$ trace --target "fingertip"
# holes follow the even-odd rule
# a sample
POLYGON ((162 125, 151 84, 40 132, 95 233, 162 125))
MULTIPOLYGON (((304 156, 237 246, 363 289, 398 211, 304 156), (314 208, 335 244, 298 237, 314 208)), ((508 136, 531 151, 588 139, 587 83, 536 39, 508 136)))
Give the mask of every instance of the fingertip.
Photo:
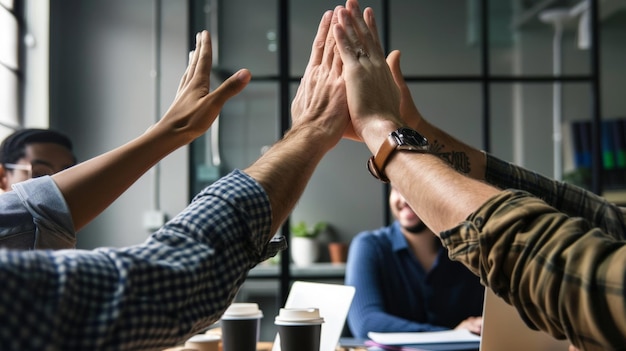
POLYGON ((246 84, 251 80, 251 72, 247 69, 243 68, 245 69, 240 69, 235 75, 237 80, 243 83, 247 83, 246 84))
POLYGON ((390 67, 395 68, 397 67, 399 70, 400 52, 399 50, 393 50, 387 57, 387 62, 390 67))
POLYGON ((332 21, 332 19, 334 15, 334 11, 330 10, 326 10, 328 11, 325 11, 322 17, 321 23, 325 26, 328 26, 332 21))
POLYGON ((340 41, 344 39, 344 29, 342 24, 338 23, 337 23, 333 25, 331 29, 334 37, 336 41, 340 41))
POLYGON ((222 103, 243 90, 247 85, 251 79, 251 75, 249 69, 241 69, 234 73, 219 86, 215 89, 214 93, 217 99, 222 102, 222 103))

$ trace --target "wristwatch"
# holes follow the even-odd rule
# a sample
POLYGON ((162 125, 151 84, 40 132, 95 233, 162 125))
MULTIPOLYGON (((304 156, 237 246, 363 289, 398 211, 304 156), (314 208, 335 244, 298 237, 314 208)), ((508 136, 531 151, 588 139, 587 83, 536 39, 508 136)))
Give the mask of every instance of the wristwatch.
POLYGON ((376 178, 388 184, 389 180, 385 174, 384 169, 391 156, 397 151, 406 151, 424 153, 429 153, 429 147, 428 140, 416 131, 408 128, 400 128, 390 133, 381 146, 375 156, 370 157, 367 162, 367 167, 370 173, 376 178))

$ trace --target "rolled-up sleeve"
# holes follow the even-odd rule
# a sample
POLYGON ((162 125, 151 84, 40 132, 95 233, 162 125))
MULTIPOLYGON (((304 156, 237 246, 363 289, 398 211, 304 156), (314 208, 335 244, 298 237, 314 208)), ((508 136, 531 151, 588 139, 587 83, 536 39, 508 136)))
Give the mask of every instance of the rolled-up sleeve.
POLYGON ((515 190, 503 192, 489 200, 458 226, 442 233, 441 238, 451 258, 462 262, 476 274, 498 295, 514 306, 529 326, 543 330, 558 338, 567 337, 573 344, 586 350, 623 349, 626 332, 625 276, 623 271, 626 264, 626 247, 623 242, 593 226, 585 219, 565 215, 529 193, 515 190))
POLYGON ((13 185, 13 191, 0 195, 0 246, 12 249, 61 249, 74 248, 76 244, 76 235, 70 211, 60 191, 50 176, 46 176, 13 185))

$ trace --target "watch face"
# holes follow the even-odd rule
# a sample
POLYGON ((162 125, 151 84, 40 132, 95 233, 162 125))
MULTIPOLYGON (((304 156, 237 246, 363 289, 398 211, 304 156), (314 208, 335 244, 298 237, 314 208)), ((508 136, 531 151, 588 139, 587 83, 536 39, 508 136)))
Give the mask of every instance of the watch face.
POLYGON ((428 142, 427 139, 416 131, 408 128, 400 128, 395 132, 397 141, 399 145, 408 145, 417 147, 421 147, 428 146, 428 142))

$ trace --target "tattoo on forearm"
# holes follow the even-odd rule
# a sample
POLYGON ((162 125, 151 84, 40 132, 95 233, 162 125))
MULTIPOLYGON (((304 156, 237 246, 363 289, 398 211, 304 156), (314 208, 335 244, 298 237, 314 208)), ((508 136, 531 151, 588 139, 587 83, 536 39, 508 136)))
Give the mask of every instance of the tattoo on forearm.
POLYGON ((464 152, 458 152, 454 151, 444 152, 445 145, 441 144, 436 140, 431 144, 431 152, 436 155, 449 164, 456 170, 460 172, 465 174, 469 174, 471 169, 468 155, 464 152))

